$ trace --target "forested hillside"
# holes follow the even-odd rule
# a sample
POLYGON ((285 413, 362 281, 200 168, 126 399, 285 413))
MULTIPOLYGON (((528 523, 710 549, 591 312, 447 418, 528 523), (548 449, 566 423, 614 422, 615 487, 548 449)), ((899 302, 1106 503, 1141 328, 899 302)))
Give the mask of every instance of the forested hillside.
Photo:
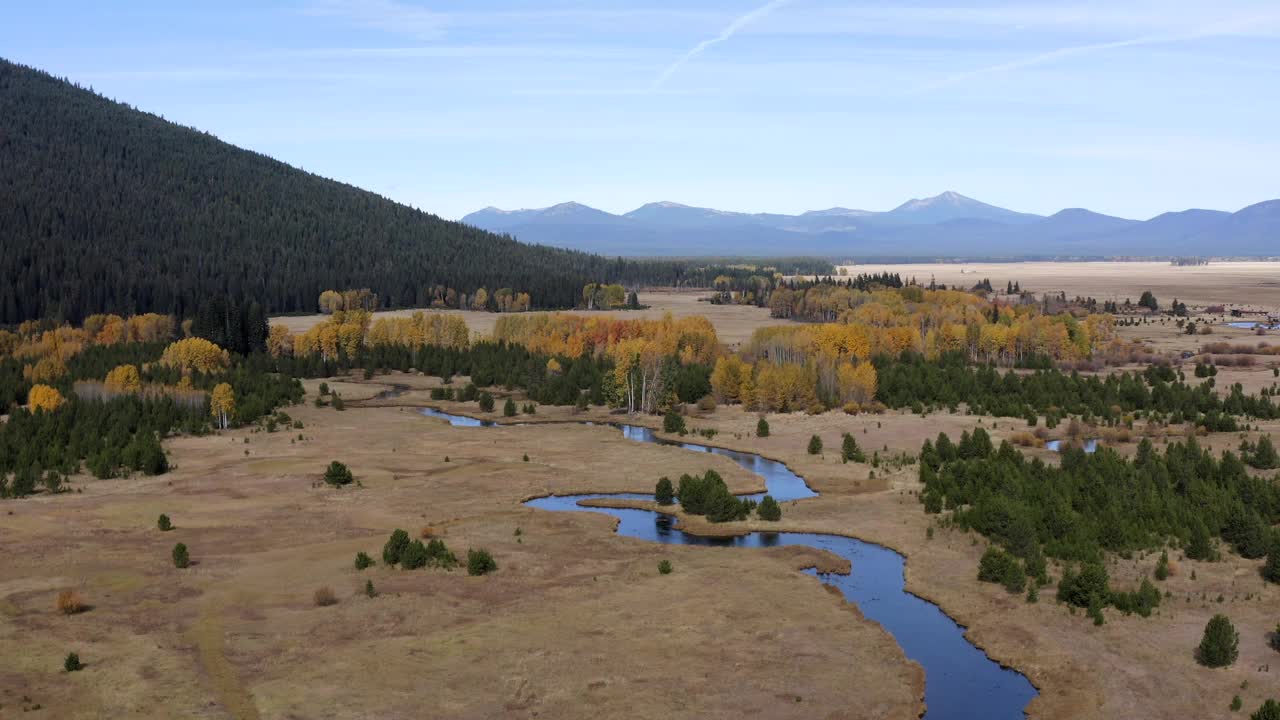
POLYGON ((37 70, 0 60, 0 303, 0 325, 48 316, 74 321, 97 312, 128 314, 153 311, 191 318, 200 305, 218 297, 240 306, 256 301, 270 312, 313 311, 322 290, 367 287, 379 295, 383 306, 426 305, 436 284, 471 293, 482 287, 530 293, 533 307, 573 307, 587 281, 614 280, 676 283, 685 268, 677 263, 634 264, 587 254, 528 245, 398 204, 358 188, 317 176, 108 99, 37 70))

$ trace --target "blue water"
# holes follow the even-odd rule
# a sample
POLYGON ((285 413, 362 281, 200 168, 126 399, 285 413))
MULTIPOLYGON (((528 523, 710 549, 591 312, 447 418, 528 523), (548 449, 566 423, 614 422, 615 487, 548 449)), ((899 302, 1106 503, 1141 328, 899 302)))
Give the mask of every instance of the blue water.
POLYGON ((1279 326, 1270 324, 1266 321, 1235 321, 1226 323, 1230 327, 1246 329, 1254 329, 1258 327, 1265 329, 1273 329, 1279 326))
MULTIPOLYGON (((808 572, 837 589, 850 601, 856 603, 865 616, 881 624, 899 643, 907 657, 921 664, 926 674, 925 698, 928 720, 998 720, 1024 717, 1024 708, 1037 693, 1028 680, 1018 672, 1001 667, 965 639, 963 629, 933 604, 904 591, 904 557, 879 545, 841 536, 790 532, 755 532, 736 537, 714 538, 683 533, 670 516, 646 510, 584 507, 579 502, 593 498, 652 500, 652 495, 628 493, 542 497, 527 501, 526 506, 549 511, 603 513, 619 519, 619 535, 665 544, 750 548, 801 545, 829 551, 850 561, 852 572, 847 575, 808 572)), ((755 454, 657 438, 651 429, 623 424, 619 426, 625 438, 639 442, 676 445, 692 451, 722 455, 764 478, 768 493, 780 502, 816 497, 817 493, 784 464, 755 454)), ((494 423, 428 409, 423 414, 444 419, 459 427, 490 426, 494 423)))

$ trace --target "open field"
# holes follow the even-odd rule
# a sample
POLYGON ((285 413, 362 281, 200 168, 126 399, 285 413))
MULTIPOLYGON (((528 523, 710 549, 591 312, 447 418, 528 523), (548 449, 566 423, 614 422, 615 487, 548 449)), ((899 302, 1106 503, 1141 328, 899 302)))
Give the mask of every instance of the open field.
POLYGON ((1194 305, 1238 305, 1275 310, 1280 308, 1280 262, 1214 262, 1207 265, 1179 267, 1166 262, 1012 262, 1005 263, 863 264, 846 266, 849 274, 890 272, 901 274, 904 280, 914 277, 926 285, 931 277, 941 284, 971 286, 985 278, 1002 289, 1010 282, 1019 282, 1022 288, 1038 294, 1064 292, 1070 297, 1091 296, 1101 301, 1131 299, 1136 302, 1144 290, 1151 290, 1166 307, 1175 299, 1194 305))
MULTIPOLYGON (((24 652, 0 654, 0 714, 37 702, 55 717, 377 718, 818 717, 914 718, 920 712, 921 674, 884 631, 798 569, 812 564, 830 568, 831 558, 789 547, 761 551, 653 545, 612 535, 610 518, 524 509, 522 499, 547 493, 649 491, 657 477, 716 468, 736 493, 760 490, 759 480, 723 458, 627 441, 611 428, 562 424, 566 421, 611 419, 609 413, 545 407, 524 427, 459 429, 415 413, 436 378, 393 374, 374 383, 330 382, 350 400, 346 413, 304 404, 289 410, 306 428, 272 433, 243 430, 166 442, 176 469, 167 476, 101 481, 77 477, 79 493, 5 503, 0 538, 8 559, 0 569, 0 642, 24 652), (487 547, 499 563, 497 574, 473 579, 460 570, 353 570, 351 560, 360 549, 376 557, 391 529, 432 526, 460 556, 470 547, 487 547), (337 490, 315 484, 332 458, 349 464, 362 486, 337 490), (83 594, 91 610, 69 617, 54 612, 55 594, 71 587, 83 594), (178 540, 191 546, 194 568, 173 569, 168 552, 178 540), (74 649, 88 665, 84 672, 63 674, 60 659, 74 649), (311 593, 323 585, 336 591, 336 606, 315 607, 311 593), (375 398, 389 381, 408 388, 400 397, 375 398), (154 529, 161 511, 173 517, 174 531, 154 529), (677 569, 667 577, 654 569, 664 557, 677 569), (370 600, 360 591, 368 578, 381 594, 370 600)), ((869 452, 916 452, 925 437, 985 426, 1000 440, 1023 423, 959 415, 773 415, 770 438, 754 437, 755 415, 734 407, 690 417, 691 427, 718 429, 714 443, 784 460, 823 495, 785 505, 780 529, 850 534, 906 553, 908 590, 941 604, 993 658, 1024 671, 1043 693, 1029 708, 1035 718, 1166 717, 1223 717, 1234 692, 1254 708, 1275 686, 1274 676, 1260 670, 1278 658, 1266 641, 1279 620, 1280 589, 1262 583, 1256 561, 1178 562, 1178 573, 1161 587, 1172 593, 1152 619, 1126 618, 1111 610, 1103 628, 1055 603, 1051 586, 1036 606, 973 579, 983 540, 941 528, 928 540, 913 466, 870 468, 804 452, 809 435, 818 432, 832 449, 846 430, 869 452), (1241 631, 1241 658, 1228 670, 1204 670, 1191 657, 1206 620, 1225 611, 1241 631)), ((1155 563, 1151 556, 1111 562, 1114 586, 1129 587, 1155 563)), ((475 404, 443 403, 446 409, 475 413, 475 404)), ((1210 439, 1229 448, 1236 435, 1210 439)))
POLYGON ((815 717, 915 717, 922 679, 888 635, 797 568, 829 561, 790 549, 753 553, 655 546, 613 536, 605 516, 555 514, 520 507, 522 499, 547 492, 650 490, 657 475, 718 469, 736 491, 758 490, 758 481, 727 460, 625 441, 614 429, 556 425, 481 431, 457 429, 402 408, 326 409, 291 408, 305 430, 270 434, 239 431, 167 443, 177 470, 159 478, 75 482, 81 493, 6 503, 0 538, 7 560, 0 568, 0 645, 23 651, 0 653, 0 717, 37 702, 50 717, 374 718, 605 717, 815 717), (376 557, 392 528, 438 527, 455 553, 486 546, 499 562, 496 575, 471 579, 464 571, 353 569, 352 558, 361 549, 376 557), (337 490, 313 485, 326 464, 337 457, 348 463, 363 486, 337 490), (69 618, 54 612, 55 594, 71 587, 82 594, 92 609, 69 618), (177 571, 168 558, 177 541, 189 544, 195 567, 177 571), (62 657, 74 649, 88 666, 81 673, 63 674, 62 657), (315 607, 312 592, 330 586, 340 601, 333 607, 315 607), (161 511, 171 515, 176 529, 161 534, 154 524, 161 511), (382 594, 370 600, 361 591, 367 577, 382 594), (655 571, 664 557, 676 566, 669 577, 655 571))
MULTIPOLYGON (((700 290, 674 290, 658 288, 639 290, 640 304, 649 305, 648 309, 637 311, 565 311, 586 316, 608 316, 626 319, 657 319, 669 311, 674 317, 703 316, 713 323, 721 342, 734 346, 748 339, 757 327, 788 322, 770 318, 769 309, 751 306, 717 305, 701 301, 710 293, 700 290)), ((500 314, 487 312, 452 310, 428 310, 424 312, 438 312, 462 316, 472 331, 484 335, 490 335, 500 314)), ((324 314, 299 316, 283 316, 271 319, 273 324, 282 324, 294 333, 303 332, 326 318, 324 314)), ((374 317, 408 317, 419 310, 409 309, 374 313, 374 317)))

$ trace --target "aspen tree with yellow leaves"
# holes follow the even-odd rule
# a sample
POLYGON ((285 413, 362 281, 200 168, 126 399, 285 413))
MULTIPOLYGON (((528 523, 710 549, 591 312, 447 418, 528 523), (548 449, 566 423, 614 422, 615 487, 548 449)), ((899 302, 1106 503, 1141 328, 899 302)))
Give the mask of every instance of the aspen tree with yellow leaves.
POLYGON ((234 416, 236 407, 234 391, 228 383, 221 383, 214 387, 210 397, 210 411, 221 429, 228 429, 230 418, 234 416))

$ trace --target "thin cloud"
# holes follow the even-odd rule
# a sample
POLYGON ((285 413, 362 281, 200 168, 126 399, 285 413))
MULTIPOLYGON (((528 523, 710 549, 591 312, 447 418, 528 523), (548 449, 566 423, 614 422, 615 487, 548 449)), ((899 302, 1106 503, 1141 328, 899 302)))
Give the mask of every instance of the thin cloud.
POLYGON ((661 88, 680 68, 712 46, 726 41, 743 28, 752 23, 763 18, 783 6, 788 4, 793 0, 772 0, 766 4, 737 18, 727 26, 715 37, 700 42, 684 55, 670 65, 660 74, 651 87, 651 91, 655 91, 661 88))
POLYGON ((1279 16, 1266 16, 1220 22, 1192 32, 1146 36, 1128 39, 1066 47, 1002 63, 955 74, 917 88, 917 92, 932 90, 957 84, 980 76, 1005 72, 1045 64, 1064 58, 1129 47, 1156 45, 1177 43, 1235 34, 1253 29, 1262 24, 1275 21, 1279 16))
POLYGON ((443 14, 393 0, 318 0, 304 10, 307 15, 339 17, 363 26, 424 39, 439 37, 444 32, 445 18, 443 14))

